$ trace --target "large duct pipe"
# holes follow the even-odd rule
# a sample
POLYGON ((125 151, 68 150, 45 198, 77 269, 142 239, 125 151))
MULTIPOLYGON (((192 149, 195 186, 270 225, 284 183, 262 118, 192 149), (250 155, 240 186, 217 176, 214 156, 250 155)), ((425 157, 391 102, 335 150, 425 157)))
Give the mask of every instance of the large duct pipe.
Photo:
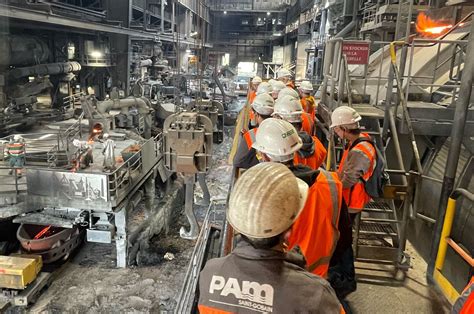
POLYGON ((128 114, 129 108, 132 107, 137 107, 139 114, 143 116, 145 121, 145 128, 143 136, 147 139, 151 137, 151 130, 152 124, 150 112, 151 104, 147 98, 142 97, 138 98, 134 97, 127 97, 129 98, 122 99, 108 100, 97 103, 97 111, 102 114, 108 113, 112 109, 120 109, 122 114, 128 114))
POLYGON ((28 76, 33 76, 40 75, 42 76, 47 75, 51 75, 64 74, 72 72, 76 72, 81 70, 81 66, 78 62, 72 61, 72 62, 44 64, 28 67, 18 68, 12 69, 9 73, 9 78, 17 79, 28 76))
POLYGON ((0 36, 0 66, 22 66, 46 62, 49 56, 49 49, 46 43, 37 37, 24 35, 9 35, 9 36, 0 36))
POLYGON ((346 25, 343 29, 334 36, 336 38, 345 36, 354 29, 357 24, 357 17, 359 2, 359 0, 353 0, 352 20, 351 21, 350 23, 346 25))

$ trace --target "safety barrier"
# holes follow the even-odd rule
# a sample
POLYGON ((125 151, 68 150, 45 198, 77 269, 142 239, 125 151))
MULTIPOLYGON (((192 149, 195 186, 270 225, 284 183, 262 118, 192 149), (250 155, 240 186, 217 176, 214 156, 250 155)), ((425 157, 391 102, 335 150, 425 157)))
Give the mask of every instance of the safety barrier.
POLYGON ((441 240, 438 249, 433 278, 435 282, 448 300, 453 304, 460 294, 451 283, 442 273, 448 247, 448 245, 468 263, 472 267, 474 267, 474 258, 450 237, 456 209, 456 201, 462 196, 468 199, 469 201, 474 202, 474 194, 464 189, 456 189, 451 195, 448 201, 445 219, 441 235, 441 240))

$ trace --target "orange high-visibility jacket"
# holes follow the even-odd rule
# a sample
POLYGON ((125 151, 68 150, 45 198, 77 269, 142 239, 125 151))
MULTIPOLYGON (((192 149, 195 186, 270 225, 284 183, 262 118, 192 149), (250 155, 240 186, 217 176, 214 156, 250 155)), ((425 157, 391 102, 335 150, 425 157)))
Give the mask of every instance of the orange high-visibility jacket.
POLYGON ((314 134, 313 130, 314 126, 314 122, 313 121, 308 113, 303 112, 302 115, 302 130, 309 134, 309 135, 313 135, 314 134))
POLYGON ((474 313, 474 276, 473 276, 470 281, 468 285, 465 288, 463 292, 459 297, 454 304, 452 309, 452 313, 459 314, 470 314, 474 313))
POLYGON ((327 151, 323 144, 322 144, 316 136, 312 136, 315 145, 314 148, 315 150, 313 155, 307 158, 305 158, 301 157, 298 153, 295 153, 294 162, 294 164, 300 164, 305 165, 311 168, 312 169, 317 170, 323 163, 326 158, 327 154, 327 151))
MULTIPOLYGON (((347 149, 344 152, 339 167, 338 172, 341 178, 343 172, 359 172, 359 169, 345 169, 346 165, 346 161, 350 152, 352 154, 356 153, 355 158, 359 159, 362 158, 370 164, 368 170, 363 173, 361 178, 366 182, 371 176, 375 167, 376 157, 376 152, 373 146, 368 142, 361 142, 351 149, 350 148, 350 142, 347 149)), ((363 181, 359 179, 355 184, 350 187, 344 187, 343 191, 343 195, 350 212, 353 213, 361 212, 365 206, 372 198, 366 193, 363 181)), ((362 136, 367 137, 371 137, 366 133, 362 133, 362 136)), ((350 168, 350 165, 346 166, 350 168)))
POLYGON ((314 97, 313 96, 310 96, 300 99, 301 105, 302 103, 303 110, 309 114, 313 121, 314 121, 315 115, 316 102, 314 97))
POLYGON ((310 188, 305 206, 292 227, 288 245, 289 250, 298 245, 306 260, 307 270, 326 279, 330 260, 335 249, 339 236, 338 225, 342 200, 342 184, 335 172, 331 172, 320 169, 320 172, 316 180, 310 188))
POLYGON ((256 92, 255 90, 251 90, 249 93, 248 98, 248 104, 250 104, 250 106, 253 102, 256 96, 256 92))
POLYGON ((256 134, 258 130, 258 128, 254 128, 244 133, 243 136, 247 144, 247 146, 249 150, 251 149, 253 144, 256 140, 256 134))

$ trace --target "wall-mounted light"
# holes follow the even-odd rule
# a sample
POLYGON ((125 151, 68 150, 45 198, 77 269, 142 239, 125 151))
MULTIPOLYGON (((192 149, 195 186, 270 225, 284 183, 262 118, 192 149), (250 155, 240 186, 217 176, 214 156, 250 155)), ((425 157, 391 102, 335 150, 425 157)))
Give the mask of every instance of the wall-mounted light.
POLYGON ((191 51, 188 47, 188 50, 187 48, 185 52, 187 53, 191 53, 191 51))
POLYGON ((267 16, 270 16, 272 14, 269 12, 267 12, 267 16))
POLYGON ((227 11, 225 11, 222 13, 226 15, 227 13, 227 11))
POLYGON ((98 51, 92 51, 90 54, 92 58, 93 58, 97 59, 102 57, 103 56, 102 52, 98 51))

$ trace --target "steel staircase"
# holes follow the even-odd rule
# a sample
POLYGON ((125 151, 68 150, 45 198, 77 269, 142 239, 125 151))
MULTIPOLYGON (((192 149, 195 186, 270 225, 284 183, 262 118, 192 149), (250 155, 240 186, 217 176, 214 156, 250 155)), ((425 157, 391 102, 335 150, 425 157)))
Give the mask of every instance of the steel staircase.
MULTIPOLYGON (((409 256, 405 253, 406 225, 408 219, 409 201, 405 204, 404 199, 407 198, 409 189, 407 185, 403 184, 399 185, 394 185, 389 182, 385 189, 384 198, 373 200, 367 204, 362 213, 357 215, 353 225, 353 230, 354 234, 353 243, 354 255, 357 260, 367 262, 389 262, 394 264, 398 268, 407 268, 409 265, 409 256), (403 209, 400 213, 395 206, 399 204, 404 204, 403 209)), ((361 123, 365 130, 372 138, 385 159, 385 148, 382 141, 380 121, 381 117, 372 115, 364 115, 362 112, 362 119, 361 123)), ((394 170, 387 170, 392 176, 399 175, 405 176, 404 171, 394 170)), ((409 179, 404 182, 410 182, 409 179)))

